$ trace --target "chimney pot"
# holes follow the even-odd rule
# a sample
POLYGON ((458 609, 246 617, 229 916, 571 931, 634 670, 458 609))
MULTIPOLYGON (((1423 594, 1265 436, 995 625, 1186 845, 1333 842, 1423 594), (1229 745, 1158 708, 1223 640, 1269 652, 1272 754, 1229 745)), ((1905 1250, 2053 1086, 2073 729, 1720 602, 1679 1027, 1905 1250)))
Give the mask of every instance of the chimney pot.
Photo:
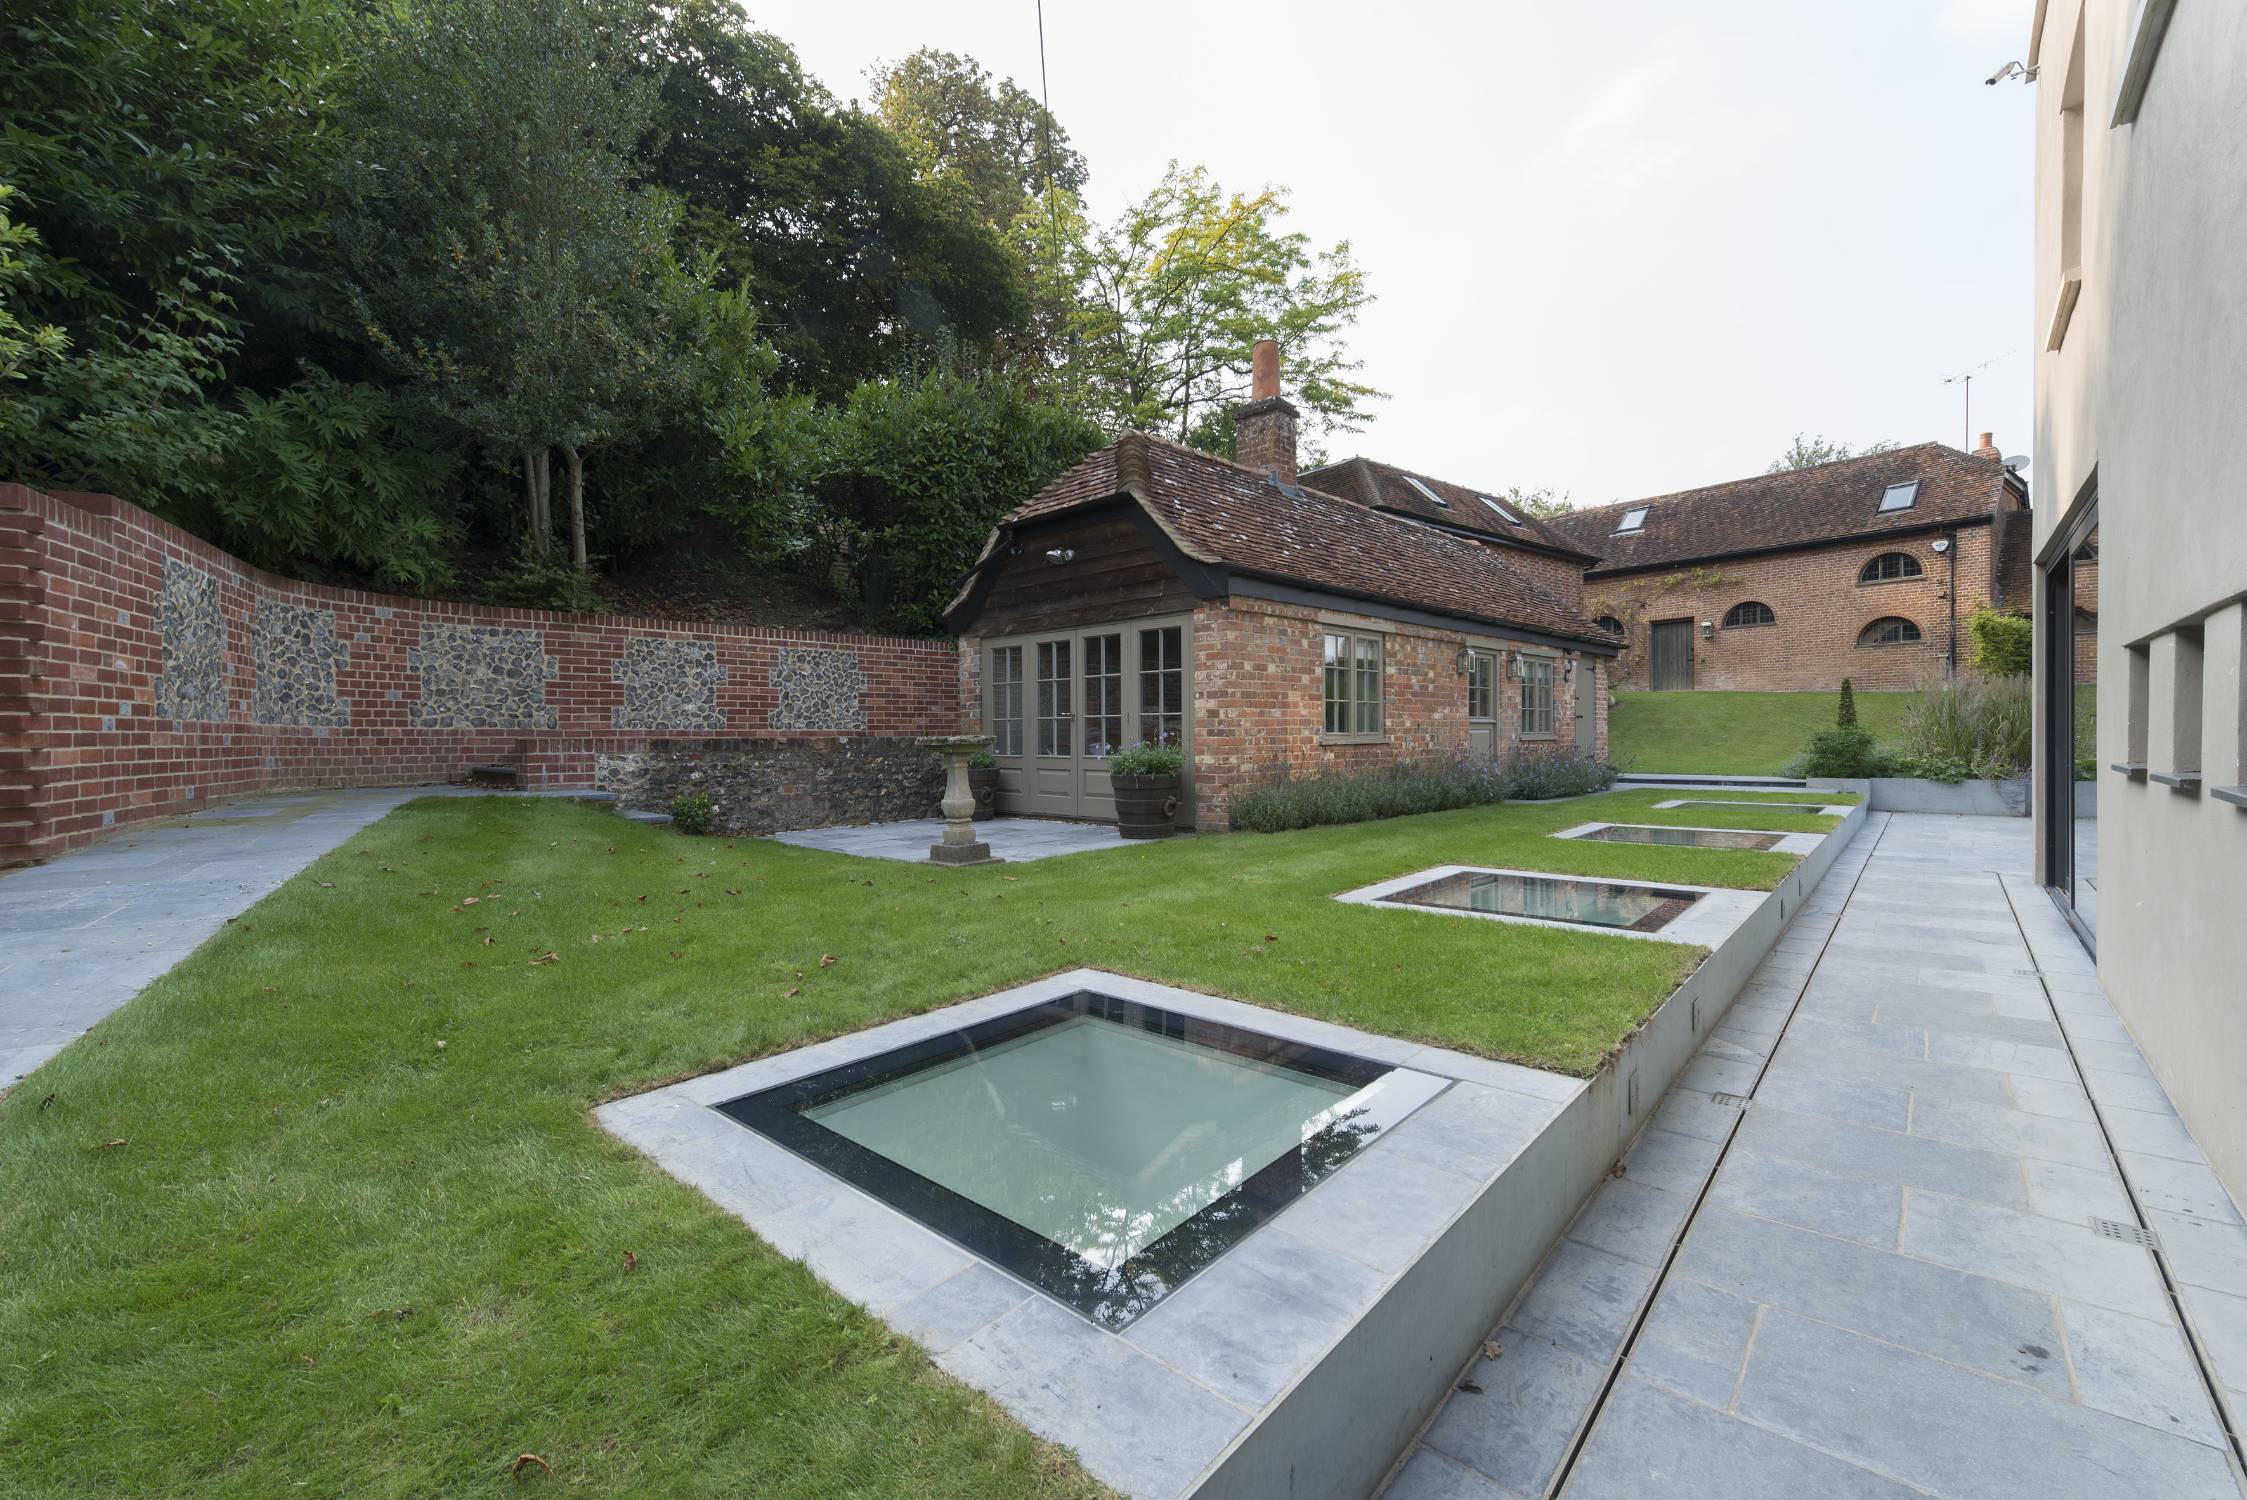
POLYGON ((1989 432, 1984 432, 1979 435, 1977 447, 1973 450, 1972 456, 1997 461, 2002 461, 2002 455, 1999 449, 1994 445, 1993 434, 1989 432))
POLYGON ((1261 337, 1252 346, 1251 399, 1234 410, 1236 460, 1244 466, 1276 475, 1285 484, 1296 480, 1296 409, 1280 395, 1280 351, 1276 340, 1261 337))
POLYGON ((1261 337, 1252 345, 1252 380, 1251 399, 1257 401, 1275 398, 1280 394, 1280 349, 1275 339, 1261 337))

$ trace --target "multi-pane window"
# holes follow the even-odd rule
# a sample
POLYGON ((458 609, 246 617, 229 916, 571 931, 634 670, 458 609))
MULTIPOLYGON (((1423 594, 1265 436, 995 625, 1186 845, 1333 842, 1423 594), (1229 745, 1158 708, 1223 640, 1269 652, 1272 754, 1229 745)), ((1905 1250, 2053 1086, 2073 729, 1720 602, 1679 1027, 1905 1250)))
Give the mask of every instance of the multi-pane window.
POLYGON ((1521 732, 1525 737, 1551 736, 1555 733, 1554 664, 1550 658, 1522 657, 1521 732))
POLYGON ((1758 601, 1745 601, 1732 607, 1725 616, 1724 622, 1725 628, 1736 628, 1758 626, 1767 626, 1775 624, 1775 615, 1768 605, 1758 601))
POLYGON ((1378 735, 1382 730, 1382 644, 1379 636, 1332 633, 1324 635, 1323 660, 1324 729, 1327 734, 1378 735))
POLYGON ((1140 630, 1139 635, 1139 730, 1142 740, 1167 745, 1180 745, 1183 741, 1183 709, 1185 686, 1183 628, 1175 626, 1140 630))
POLYGON ((1472 720, 1490 720, 1496 718, 1497 688, 1497 657, 1483 652, 1470 652, 1468 658, 1468 717, 1472 720))
POLYGON ((1073 753, 1071 706, 1071 642, 1064 640, 1037 643, 1037 755, 1067 758, 1073 753))
POLYGON ((993 754, 1001 756, 1017 756, 1022 753, 1023 687, 1023 648, 1017 645, 992 649, 990 674, 991 730, 994 737, 993 754))
POLYGON ((1864 629, 1858 641, 1859 646, 1889 646, 1916 643, 1922 641, 1922 633, 1915 623, 1900 617, 1886 617, 1873 622, 1864 629))
POLYGON ((1124 734, 1124 690, 1123 637, 1118 634, 1087 636, 1084 641, 1084 727, 1087 754, 1098 759, 1121 747, 1124 734))
POLYGON ((1860 575, 1860 583, 1871 583, 1923 576, 1923 570, 1918 560, 1909 554, 1900 552, 1888 552, 1876 556, 1865 564, 1860 575))

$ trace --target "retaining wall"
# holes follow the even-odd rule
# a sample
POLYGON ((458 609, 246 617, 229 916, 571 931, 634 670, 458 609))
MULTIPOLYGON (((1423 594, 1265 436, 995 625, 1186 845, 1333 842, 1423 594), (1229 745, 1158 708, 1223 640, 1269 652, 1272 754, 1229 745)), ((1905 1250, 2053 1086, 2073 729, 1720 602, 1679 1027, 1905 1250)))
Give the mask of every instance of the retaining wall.
POLYGON ((598 761, 681 736, 758 745, 894 740, 959 731, 959 665, 954 643, 454 604, 310 584, 261 571, 115 497, 0 486, 0 866, 48 857, 130 822, 273 789, 450 781, 483 761, 515 764, 529 787, 593 787, 598 761))

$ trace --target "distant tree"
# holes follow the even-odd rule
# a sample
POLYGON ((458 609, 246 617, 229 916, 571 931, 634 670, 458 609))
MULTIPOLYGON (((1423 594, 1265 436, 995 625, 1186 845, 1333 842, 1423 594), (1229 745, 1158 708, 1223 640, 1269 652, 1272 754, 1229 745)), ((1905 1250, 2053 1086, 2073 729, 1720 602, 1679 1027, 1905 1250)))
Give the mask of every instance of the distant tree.
POLYGON ((1513 485, 1505 491, 1503 497, 1509 507, 1519 512, 1542 518, 1549 518, 1570 513, 1575 509, 1566 492, 1556 493, 1548 487, 1527 491, 1513 485))
POLYGON ((1000 233, 983 222, 975 188, 965 180, 921 178, 912 148, 873 117, 840 105, 806 73, 787 44, 755 29, 736 0, 683 0, 661 8, 646 51, 660 83, 647 176, 683 202, 682 256, 707 247, 718 255, 721 282, 750 288, 789 381, 828 400, 840 399, 861 382, 925 360, 944 347, 980 350, 1023 323, 1026 307, 1022 271, 1000 233))
POLYGON ((654 122, 655 80, 633 65, 645 12, 627 0, 451 0, 440 6, 369 10, 363 20, 351 111, 354 158, 346 173, 350 204, 336 227, 358 320, 429 419, 455 427, 494 453, 521 456, 530 554, 544 558, 552 531, 551 455, 558 447, 567 465, 571 563, 580 576, 588 569, 582 452, 642 432, 678 406, 689 381, 682 310, 699 283, 674 263, 668 242, 675 212, 664 194, 633 185, 633 148, 654 122))
POLYGON ((1823 434, 1808 435, 1798 432, 1786 451, 1771 463, 1765 472, 1772 474, 1804 469, 1853 457, 1867 456, 1892 450, 1898 446, 1894 441, 1880 441, 1869 444, 1860 449, 1852 449, 1847 443, 1826 438, 1823 434))
POLYGON ((1172 165, 1152 193, 1088 235, 1079 252, 1080 309, 1074 314, 1070 374, 1081 399, 1112 428, 1143 427, 1188 440, 1223 426, 1223 414, 1247 396, 1252 343, 1260 336, 1277 337, 1286 354, 1288 394, 1304 411, 1309 435, 1358 430, 1379 391, 1350 377, 1360 366, 1348 356, 1343 336, 1372 297, 1345 241, 1314 252, 1306 235, 1280 227, 1287 210, 1284 191, 1268 188, 1250 197, 1227 192, 1203 168, 1172 165))
POLYGON ((1000 357, 1037 383, 1062 361, 1075 292, 1068 266, 1083 235, 1081 193, 1089 175, 1083 158, 1070 144, 1067 132, 1039 102, 1009 79, 996 79, 972 59, 926 47, 870 73, 876 117, 908 145, 924 181, 964 184, 984 225, 1004 238, 1021 264, 1029 306, 1023 327, 1000 339, 1000 357))

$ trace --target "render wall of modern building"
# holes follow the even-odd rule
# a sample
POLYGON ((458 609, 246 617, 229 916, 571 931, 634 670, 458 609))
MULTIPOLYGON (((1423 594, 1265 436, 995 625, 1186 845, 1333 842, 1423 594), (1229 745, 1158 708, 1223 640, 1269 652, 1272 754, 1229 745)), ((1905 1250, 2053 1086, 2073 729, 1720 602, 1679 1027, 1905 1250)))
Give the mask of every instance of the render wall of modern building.
MULTIPOLYGON (((2096 769, 2070 788, 2071 754, 2051 736, 2063 712, 2056 674, 2040 673, 2037 854, 2040 876, 2074 886, 2106 991, 2235 1199, 2247 1199, 2247 810, 2219 794, 2247 783, 2247 709, 2242 677, 2247 591, 2247 7, 2234 0, 2040 0, 2029 62, 2037 95, 2035 533, 2040 571, 2073 548, 2097 623, 2096 769), (2095 542, 2080 525, 2096 504, 2095 542)), ((2040 655, 2069 630, 2051 593, 2038 589, 2040 655)))

